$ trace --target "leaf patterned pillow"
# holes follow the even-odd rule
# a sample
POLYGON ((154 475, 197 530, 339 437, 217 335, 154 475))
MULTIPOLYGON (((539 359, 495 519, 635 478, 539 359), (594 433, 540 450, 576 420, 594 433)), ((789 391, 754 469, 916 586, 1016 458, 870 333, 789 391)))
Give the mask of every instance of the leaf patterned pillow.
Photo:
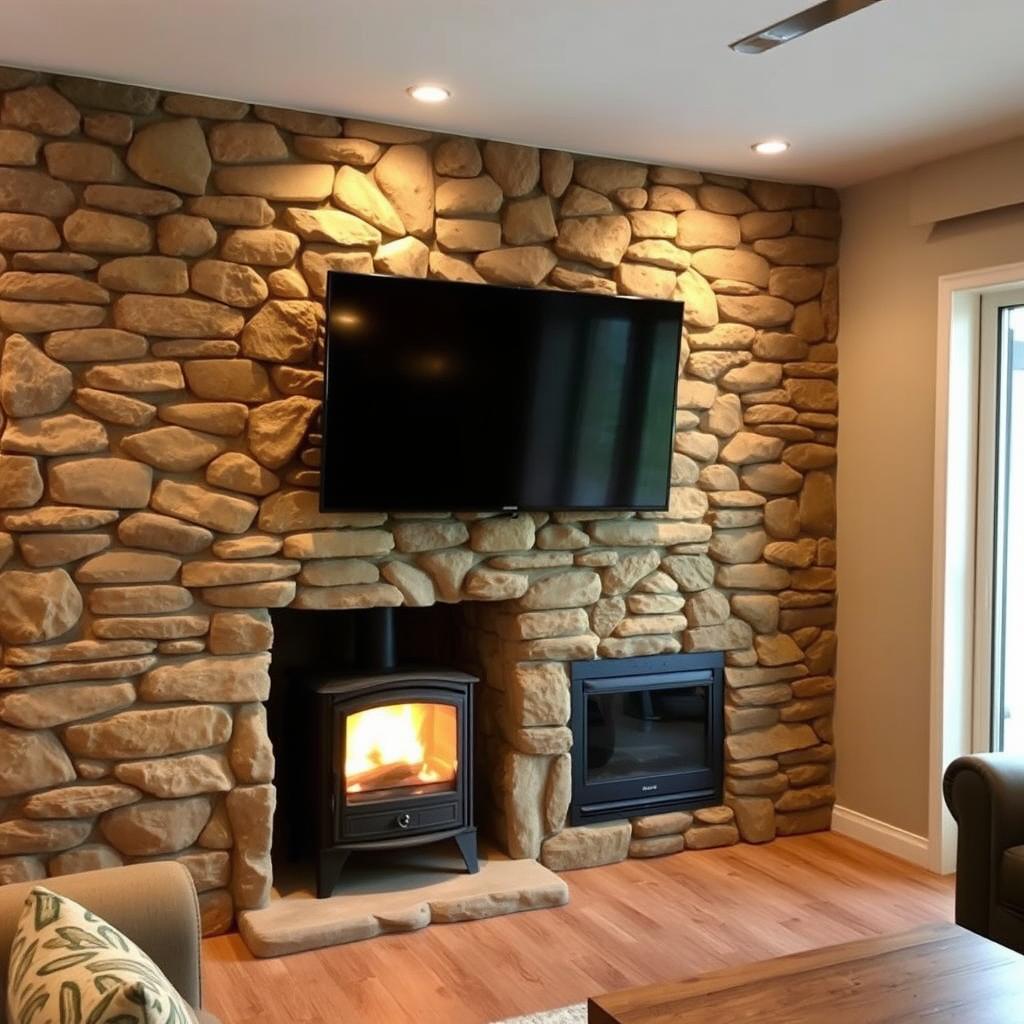
POLYGON ((194 1024, 194 1014, 153 961, 142 950, 112 926, 71 899, 35 886, 26 900, 11 949, 7 993, 9 1024, 194 1024))

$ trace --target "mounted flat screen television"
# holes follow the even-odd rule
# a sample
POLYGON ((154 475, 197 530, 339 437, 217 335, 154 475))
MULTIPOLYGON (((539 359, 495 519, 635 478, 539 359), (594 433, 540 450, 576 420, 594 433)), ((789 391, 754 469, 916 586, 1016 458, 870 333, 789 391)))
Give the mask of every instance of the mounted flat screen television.
POLYGON ((605 509, 656 510, 667 508, 682 318, 682 302, 334 272, 329 275, 321 504, 323 510, 430 511, 605 509))

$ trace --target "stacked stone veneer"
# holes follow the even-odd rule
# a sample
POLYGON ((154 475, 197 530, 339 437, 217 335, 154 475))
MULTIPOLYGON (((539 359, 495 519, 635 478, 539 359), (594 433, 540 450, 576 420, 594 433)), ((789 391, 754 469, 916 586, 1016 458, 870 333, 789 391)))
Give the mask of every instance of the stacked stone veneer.
MULTIPOLYGON (((473 601, 468 623, 487 673, 481 730, 496 816, 510 852, 561 867, 828 827, 835 591, 833 470, 836 432, 836 195, 825 190, 648 166, 124 86, 0 69, 0 507, 0 881, 30 878, 171 855, 194 871, 209 931, 269 897, 273 760, 263 714, 272 636, 268 607, 316 609, 473 601), (688 330, 680 381, 670 510, 666 513, 500 517, 319 513, 317 490, 325 276, 328 268, 685 299, 688 330), (587 830, 563 829, 570 777, 565 660, 681 650, 727 650, 727 807, 587 830)), ((394 453, 395 472, 416 450, 394 453)))

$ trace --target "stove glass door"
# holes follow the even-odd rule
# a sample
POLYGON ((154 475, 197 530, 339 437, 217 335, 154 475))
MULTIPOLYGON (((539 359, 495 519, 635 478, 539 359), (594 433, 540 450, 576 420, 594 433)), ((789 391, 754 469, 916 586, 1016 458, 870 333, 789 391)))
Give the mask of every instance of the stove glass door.
POLYGON ((368 708, 348 715, 343 719, 344 741, 343 785, 348 804, 362 803, 455 791, 458 765, 458 711, 454 704, 427 701, 405 701, 368 708))

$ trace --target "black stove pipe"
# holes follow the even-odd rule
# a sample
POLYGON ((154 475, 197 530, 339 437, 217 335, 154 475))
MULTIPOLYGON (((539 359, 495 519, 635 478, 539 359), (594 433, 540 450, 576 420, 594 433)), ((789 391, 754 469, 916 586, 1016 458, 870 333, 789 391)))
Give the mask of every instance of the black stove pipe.
POLYGON ((355 625, 355 650, 357 666, 362 671, 381 673, 394 671, 397 664, 396 633, 394 608, 390 607, 364 609, 355 625))

